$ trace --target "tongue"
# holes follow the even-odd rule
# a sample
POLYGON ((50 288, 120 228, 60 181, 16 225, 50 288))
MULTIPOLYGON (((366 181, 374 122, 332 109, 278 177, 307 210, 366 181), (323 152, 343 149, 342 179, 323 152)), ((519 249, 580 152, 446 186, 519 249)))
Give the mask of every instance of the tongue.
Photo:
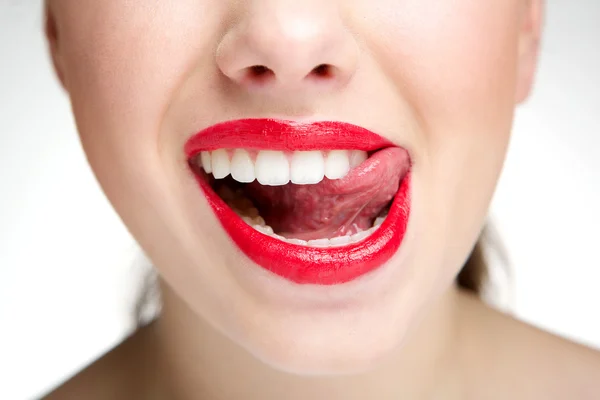
POLYGON ((330 180, 326 178, 318 184, 308 185, 263 186, 255 182, 246 186, 246 193, 252 197, 261 215, 276 233, 285 237, 307 240, 343 236, 371 228, 375 219, 390 202, 398 190, 401 180, 409 170, 409 158, 407 152, 400 148, 386 148, 375 153, 359 166, 351 170, 347 176, 338 180, 330 180))

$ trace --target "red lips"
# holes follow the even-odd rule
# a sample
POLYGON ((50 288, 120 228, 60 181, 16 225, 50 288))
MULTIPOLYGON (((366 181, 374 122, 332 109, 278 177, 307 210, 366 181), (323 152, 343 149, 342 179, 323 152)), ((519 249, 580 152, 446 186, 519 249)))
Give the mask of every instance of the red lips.
POLYGON ((323 121, 310 123, 269 119, 244 119, 217 124, 202 131, 190 138, 185 146, 185 153, 190 157, 201 151, 225 148, 238 148, 283 151, 336 150, 341 149, 370 151, 392 146, 392 143, 380 136, 366 129, 354 125, 338 122, 331 122, 323 121))
MULTIPOLYGON (((334 285, 351 281, 380 267, 396 253, 400 246, 407 227, 410 211, 410 176, 407 164, 405 173, 385 221, 374 233, 359 243, 333 248, 317 248, 291 244, 258 232, 242 220, 212 189, 204 178, 196 173, 197 180, 215 214, 226 232, 241 251, 259 266, 279 276, 300 284, 334 285)), ((188 159, 194 158, 199 152, 224 148, 237 148, 288 151, 305 150, 327 150, 342 149, 372 151, 393 146, 390 142, 369 130, 350 124, 338 122, 318 122, 310 123, 264 119, 247 119, 221 123, 208 128, 193 136, 185 145, 185 152, 188 159)))

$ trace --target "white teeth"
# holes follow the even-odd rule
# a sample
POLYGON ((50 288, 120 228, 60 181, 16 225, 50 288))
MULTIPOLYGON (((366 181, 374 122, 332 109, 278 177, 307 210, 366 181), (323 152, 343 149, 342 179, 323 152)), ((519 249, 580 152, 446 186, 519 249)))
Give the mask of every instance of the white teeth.
POLYGON ((270 226, 266 225, 253 225, 253 228, 258 231, 262 233, 270 236, 274 234, 274 232, 272 228, 270 226))
POLYGON ((229 157, 227 151, 223 149, 219 149, 212 152, 211 157, 211 163, 212 173, 215 179, 222 179, 226 177, 230 174, 230 162, 229 157))
POLYGON ((329 179, 340 179, 346 176, 350 169, 350 162, 349 158, 348 151, 344 150, 334 150, 329 152, 325 164, 325 176, 329 179))
POLYGON ((282 236, 275 234, 271 234, 271 236, 281 241, 286 241, 286 238, 282 236))
POLYGON ((287 242, 293 244, 297 245, 308 246, 308 242, 303 240, 297 239, 286 239, 287 242))
POLYGON ((329 247, 330 243, 329 239, 328 239, 324 239, 309 240, 308 242, 308 246, 315 247, 329 247))
POLYGON ((376 227, 380 226, 383 222, 385 219, 385 217, 380 217, 376 218, 373 226, 376 227))
MULTIPOLYGON (((364 239, 368 236, 369 236, 371 230, 367 230, 369 231, 363 231, 358 233, 351 236, 351 240, 354 242, 358 242, 364 239)), ((371 229, 373 229, 372 227, 371 229)))
POLYGON ((368 156, 368 154, 364 151, 357 150, 353 150, 350 154, 350 164, 351 168, 354 168, 358 166, 363 162, 367 160, 368 156))
POLYGON ((270 226, 252 225, 253 228, 264 234, 288 243, 303 246, 321 248, 339 247, 357 243, 363 240, 376 231, 379 227, 374 227, 351 236, 342 236, 329 239, 318 239, 306 241, 299 239, 289 239, 279 235, 275 234, 270 226))
POLYGON ((231 162, 231 174, 234 179, 239 182, 245 183, 249 183, 254 181, 256 177, 254 164, 249 154, 246 150, 240 149, 235 149, 231 162))
POLYGON ((207 174, 208 174, 212 172, 211 161, 211 156, 210 152, 206 151, 202 151, 204 152, 201 152, 201 163, 204 170, 207 174))
POLYGON ((351 239, 351 237, 349 236, 342 236, 338 237, 330 239, 329 240, 331 246, 342 246, 350 243, 351 239))
MULTIPOLYGON (((385 210, 375 219, 371 228, 357 233, 351 236, 347 235, 331 238, 314 239, 308 241, 295 238, 286 238, 273 232, 274 231, 259 214, 258 210, 249 198, 245 197, 243 189, 239 188, 234 192, 231 188, 225 185, 218 185, 217 192, 227 203, 232 210, 247 224, 263 234, 284 242, 295 245, 319 248, 342 247, 359 243, 379 229, 387 217, 389 210, 385 210)), ((229 152, 225 150, 217 150, 210 154, 212 171, 220 176, 231 173, 235 178, 249 180, 244 174, 235 172, 237 165, 244 165, 248 168, 251 164, 251 158, 247 151, 237 149, 234 153, 231 163, 228 158, 229 152)), ((285 158, 287 167, 287 156, 281 152, 266 152, 257 156, 257 165, 260 165, 260 159, 267 166, 279 163, 285 158)), ((299 157, 300 163, 319 163, 314 154, 305 154, 313 152, 304 152, 299 157)), ((355 230, 361 230, 359 226, 353 223, 350 229, 355 230)), ((200 163, 207 158, 206 155, 202 161, 202 156, 195 162, 200 163)), ((274 180, 267 175, 267 179, 274 180)), ((261 179, 259 173, 257 178, 261 179)), ((321 155, 321 160, 325 159, 321 155)))
POLYGON ((298 151, 293 153, 290 170, 291 182, 295 184, 315 184, 320 182, 323 180, 325 173, 325 163, 323 155, 321 151, 298 151))
POLYGON ((255 161, 247 150, 241 149, 219 149, 211 152, 207 151, 202 151, 196 161, 208 174, 212 173, 215 179, 222 179, 231 174, 234 180, 244 183, 250 183, 256 180, 263 185, 276 186, 288 184, 291 180, 292 184, 316 184, 320 182, 326 177, 331 180, 344 178, 351 169, 358 166, 368 158, 368 153, 358 150, 304 151, 298 151, 287 154, 280 151, 263 150, 258 152, 255 161))
POLYGON ((263 234, 284 242, 296 245, 317 248, 330 248, 341 247, 355 244, 362 241, 378 230, 385 217, 378 217, 371 228, 352 235, 348 235, 336 237, 329 239, 325 238, 309 240, 308 241, 295 238, 287 238, 275 233, 271 226, 267 225, 263 218, 259 215, 254 215, 258 213, 254 207, 244 208, 244 211, 237 209, 233 209, 244 222, 259 232, 263 234))
POLYGON ((269 225, 265 225, 264 222, 260 216, 258 218, 261 220, 262 224, 257 224, 257 219, 244 216, 242 219, 249 225, 259 232, 266 235, 284 242, 296 245, 319 248, 323 248, 340 247, 358 243, 368 237, 380 228, 378 226, 374 226, 366 231, 362 231, 352 236, 342 236, 329 239, 316 239, 307 241, 294 238, 286 238, 280 235, 274 233, 273 229, 269 225))
POLYGON ((263 185, 274 186, 284 185, 290 182, 290 169, 288 160, 286 156, 283 152, 275 151, 260 151, 256 159, 255 169, 256 177, 259 183, 263 185))

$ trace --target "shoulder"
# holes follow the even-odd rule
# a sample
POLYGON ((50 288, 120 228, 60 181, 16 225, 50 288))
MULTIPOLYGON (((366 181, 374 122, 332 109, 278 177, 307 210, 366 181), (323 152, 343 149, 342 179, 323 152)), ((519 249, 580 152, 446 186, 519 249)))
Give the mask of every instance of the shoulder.
POLYGON ((43 400, 77 400, 81 399, 92 400, 100 400, 111 399, 115 400, 140 398, 140 394, 147 389, 144 387, 147 373, 144 347, 146 347, 146 328, 142 328, 126 339, 120 344, 78 373, 69 380, 47 395, 43 400))
MULTIPOLYGON (((471 298, 466 301, 474 324, 476 324, 473 349, 485 350, 471 353, 471 359, 476 361, 473 373, 487 384, 485 390, 494 390, 496 396, 503 391, 506 396, 499 398, 528 399, 537 398, 554 399, 598 400, 600 391, 600 352, 552 334, 520 321, 511 316, 487 306, 481 302, 471 298)), ((492 398, 491 393, 478 393, 483 398, 492 398)))

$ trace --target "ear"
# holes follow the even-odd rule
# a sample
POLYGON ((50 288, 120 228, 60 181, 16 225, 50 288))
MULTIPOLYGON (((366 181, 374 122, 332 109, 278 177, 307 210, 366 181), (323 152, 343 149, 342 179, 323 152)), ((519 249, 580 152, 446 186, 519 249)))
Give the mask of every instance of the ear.
POLYGON ((44 31, 48 44, 48 46, 55 72, 63 88, 68 91, 66 83, 65 76, 63 57, 61 53, 61 47, 59 29, 54 11, 47 0, 45 1, 44 10, 44 31))
POLYGON ((518 47, 518 54, 516 103, 520 103, 526 100, 531 92, 537 67, 542 27, 543 23, 543 15, 545 0, 523 0, 523 9, 518 47))

